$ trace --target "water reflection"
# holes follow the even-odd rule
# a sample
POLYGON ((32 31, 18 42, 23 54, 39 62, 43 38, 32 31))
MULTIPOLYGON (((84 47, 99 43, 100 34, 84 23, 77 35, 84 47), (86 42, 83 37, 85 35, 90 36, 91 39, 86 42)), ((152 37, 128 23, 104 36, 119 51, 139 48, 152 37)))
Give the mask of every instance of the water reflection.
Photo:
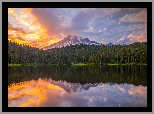
POLYGON ((135 86, 131 84, 125 84, 109 83, 111 82, 105 83, 97 83, 93 84, 89 83, 85 84, 75 83, 70 83, 66 81, 59 80, 59 81, 54 80, 50 79, 52 78, 44 79, 39 78, 38 80, 33 80, 17 83, 11 84, 8 88, 8 106, 11 107, 13 106, 18 107, 71 107, 120 107, 136 107, 143 106, 143 107, 147 106, 147 87, 143 86, 135 86))
POLYGON ((41 66, 37 67, 9 67, 8 70, 8 85, 13 83, 16 82, 21 82, 30 80, 34 80, 40 78, 52 78, 52 79, 57 81, 60 80, 64 80, 68 82, 84 84, 91 83, 98 83, 102 82, 104 83, 108 82, 112 82, 120 84, 123 83, 132 84, 138 86, 138 85, 142 85, 146 86, 147 84, 147 66, 103 66, 100 68, 99 66, 93 67, 70 67, 66 66, 61 67, 51 66, 41 66))

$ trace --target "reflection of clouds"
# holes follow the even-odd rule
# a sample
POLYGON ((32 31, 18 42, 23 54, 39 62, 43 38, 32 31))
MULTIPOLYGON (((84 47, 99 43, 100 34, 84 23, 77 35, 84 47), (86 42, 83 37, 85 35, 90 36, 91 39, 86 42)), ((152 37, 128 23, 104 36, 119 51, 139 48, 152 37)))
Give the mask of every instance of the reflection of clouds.
POLYGON ((137 94, 141 95, 145 95, 146 93, 147 87, 144 87, 144 88, 141 86, 135 87, 137 86, 134 87, 133 85, 128 91, 129 94, 132 95, 137 94))
POLYGON ((11 85, 8 89, 8 99, 9 103, 10 103, 16 99, 22 99, 24 97, 28 97, 27 100, 28 101, 22 102, 24 103, 17 106, 28 106, 32 105, 33 106, 37 106, 41 104, 42 102, 42 101, 46 100, 46 95, 48 92, 48 90, 53 91, 51 90, 60 91, 64 89, 58 87, 54 85, 49 85, 49 82, 48 82, 44 80, 39 79, 38 81, 32 81, 34 80, 26 82, 25 82, 22 84, 13 84, 13 86, 11 85))
POLYGON ((40 105, 41 106, 45 106, 45 107, 49 106, 54 107, 82 107, 87 106, 87 103, 89 99, 84 99, 84 97, 77 94, 71 93, 73 94, 69 94, 65 92, 63 95, 64 96, 60 96, 57 92, 53 95, 53 92, 49 92, 51 93, 49 94, 45 97, 49 100, 47 100, 40 105), (52 98, 53 100, 51 101, 50 99, 52 98))
POLYGON ((69 83, 61 81, 60 80, 61 84, 59 86, 57 81, 52 80, 53 83, 54 81, 54 84, 50 84, 51 80, 44 80, 40 79, 36 81, 31 81, 25 82, 18 84, 14 84, 13 86, 9 86, 8 91, 8 105, 9 107, 14 106, 31 107, 29 106, 37 107, 35 106, 48 107, 114 107, 141 106, 147 106, 147 94, 146 96, 147 91, 147 87, 130 85, 128 84, 117 84, 111 85, 102 83, 93 85, 91 84, 82 85, 78 84, 75 84, 74 89, 76 90, 80 90, 77 88, 85 87, 89 88, 85 90, 87 91, 75 91, 69 90, 71 91, 70 93, 63 89, 62 83, 68 87, 73 87, 73 83, 69 83), (92 87, 89 86, 91 85, 92 87))
POLYGON ((106 99, 108 98, 104 97, 104 101, 108 100, 106 99))

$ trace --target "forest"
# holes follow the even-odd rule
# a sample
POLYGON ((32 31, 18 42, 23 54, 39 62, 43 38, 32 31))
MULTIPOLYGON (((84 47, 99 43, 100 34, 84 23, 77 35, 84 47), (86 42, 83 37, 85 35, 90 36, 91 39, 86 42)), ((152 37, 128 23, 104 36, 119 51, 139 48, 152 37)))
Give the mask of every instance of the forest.
POLYGON ((136 65, 143 64, 147 64, 147 42, 141 42, 143 43, 137 42, 127 45, 115 45, 111 46, 101 45, 91 45, 81 44, 68 46, 60 48, 55 48, 47 50, 40 49, 38 48, 32 47, 28 45, 19 44, 8 40, 8 64, 26 64, 30 63, 35 65, 36 64, 42 64, 61 65, 68 65, 82 63, 91 65, 106 64, 131 64, 136 65))

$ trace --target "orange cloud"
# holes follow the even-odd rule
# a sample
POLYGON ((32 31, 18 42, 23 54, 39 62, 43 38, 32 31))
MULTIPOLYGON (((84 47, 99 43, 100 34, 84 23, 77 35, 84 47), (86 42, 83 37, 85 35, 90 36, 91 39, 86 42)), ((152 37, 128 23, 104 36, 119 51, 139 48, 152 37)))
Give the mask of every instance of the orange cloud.
MULTIPOLYGON (((27 32, 24 30, 22 29, 24 28, 15 28, 11 25, 13 24, 8 23, 8 33, 8 40, 10 40, 14 42, 16 42, 20 44, 24 44, 31 45, 31 43, 27 43, 29 42, 25 40, 27 39, 25 39, 27 35, 32 34, 34 34, 34 35, 35 36, 35 34, 36 33, 31 32, 27 32), (11 35, 9 35, 9 34, 13 34, 11 35)), ((33 37, 33 39, 36 38, 37 40, 37 37, 35 37, 33 37)))
POLYGON ((61 35, 61 30, 60 21, 54 14, 50 12, 45 9, 35 8, 25 8, 24 10, 28 12, 32 17, 31 19, 40 27, 42 33, 46 34, 46 36, 58 37, 59 39, 59 36, 61 40, 61 36, 60 33, 61 35))
MULTIPOLYGON (((24 29, 20 28, 13 28, 13 27, 10 23, 8 26, 8 33, 11 34, 15 34, 13 35, 19 34, 24 40, 22 41, 18 39, 19 37, 18 38, 14 36, 15 37, 9 37, 9 40, 15 41, 19 41, 18 43, 24 42, 25 44, 30 45, 33 47, 42 48, 50 45, 53 43, 55 43, 63 39, 65 35, 62 30, 62 24, 60 20, 52 13, 50 11, 43 8, 42 9, 36 8, 24 8, 24 10, 22 11, 18 11, 20 12, 20 16, 16 15, 15 10, 16 12, 15 8, 10 8, 8 12, 9 12, 9 14, 14 16, 17 21, 24 29), (33 42, 35 39, 35 43, 33 42), (28 30, 25 30, 26 29, 28 30)), ((67 29, 65 32, 66 33, 67 29)))
POLYGON ((12 24, 8 23, 8 31, 9 33, 12 32, 16 33, 14 32, 21 34, 27 34, 32 32, 26 32, 23 28, 19 28, 19 27, 14 28, 12 24))
MULTIPOLYGON (((53 92, 49 94, 53 94, 54 97, 57 93, 62 92, 64 92, 64 90, 58 86, 52 84, 51 85, 49 81, 41 79, 39 79, 35 81, 34 80, 28 81, 17 83, 11 84, 13 85, 8 86, 8 102, 9 100, 8 106, 15 105, 14 103, 13 105, 13 101, 15 100, 19 100, 19 99, 24 101, 23 99, 27 97, 28 99, 28 100, 22 103, 22 102, 17 106, 19 107, 27 107, 32 106, 36 107, 41 105, 43 102, 47 102, 47 96, 50 91, 51 91, 53 92)), ((52 99, 51 97, 50 99, 52 99)))
MULTIPOLYGON (((41 48, 51 45, 51 43, 54 43, 58 41, 61 39, 58 40, 58 36, 57 38, 52 37, 54 38, 49 37, 48 32, 47 34, 47 29, 37 22, 35 17, 32 14, 32 21, 29 21, 22 18, 27 18, 28 14, 24 12, 20 12, 20 17, 18 17, 15 13, 15 9, 9 9, 9 14, 10 14, 15 16, 17 21, 21 24, 28 27, 27 30, 32 32, 27 32, 22 28, 15 28, 11 25, 13 24, 8 23, 8 32, 9 34, 13 34, 13 36, 9 36, 8 40, 12 40, 11 41, 23 44, 31 45, 33 47, 41 48), (17 37, 14 35, 17 35, 21 37, 17 37), (35 39, 35 43, 33 42, 35 39), (34 21, 36 22, 33 22, 34 21)), ((29 12, 32 10, 29 8, 24 10, 29 12)))
POLYGON ((11 36, 8 36, 8 40, 11 40, 12 42, 15 42, 20 44, 25 44, 25 42, 24 39, 22 39, 22 37, 19 38, 19 37, 16 38, 16 37, 13 36, 12 34, 11 36), (17 39, 18 38, 18 39, 17 39))
POLYGON ((117 42, 123 41, 124 39, 124 37, 120 38, 117 42))
POLYGON ((25 12, 20 12, 20 18, 27 18, 27 14, 23 13, 25 12))
POLYGON ((142 33, 138 35, 129 34, 127 37, 130 39, 130 43, 133 43, 134 41, 141 42, 145 42, 147 39, 142 33))
MULTIPOLYGON (((15 9, 9 9, 9 13, 12 15, 16 15, 16 18, 19 23, 25 26, 26 26, 27 30, 32 32, 27 32, 25 31, 21 28, 13 28, 13 27, 9 22, 8 29, 9 34, 14 34, 14 35, 18 34, 26 40, 23 40, 25 44, 30 45, 33 47, 42 48, 51 45, 51 43, 53 43, 57 42, 63 38, 60 38, 59 40, 59 35, 60 37, 58 30, 55 25, 57 24, 54 24, 58 22, 56 22, 56 18, 52 19, 52 17, 48 17, 51 19, 49 20, 45 18, 48 14, 50 12, 46 12, 46 10, 42 9, 40 10, 36 8, 32 9, 30 8, 26 8, 25 7, 24 12, 20 12, 20 16, 17 16, 15 13, 15 9), (31 19, 30 21, 25 19, 27 17, 31 19), (39 11, 41 12, 39 14, 38 10, 39 11), (45 16, 42 15, 45 13, 45 16), (35 39, 35 43, 33 42, 35 39), (54 26, 51 26, 52 25, 54 26)), ((10 40, 15 41, 19 41, 21 43, 18 38, 13 37, 9 37, 10 40)))
POLYGON ((15 8, 8 8, 8 13, 12 16, 17 17, 16 13, 15 12, 15 8))
POLYGON ((131 95, 137 94, 144 95, 145 95, 145 94, 147 90, 147 89, 148 88, 139 86, 135 88, 130 88, 130 90, 128 90, 128 93, 131 95))

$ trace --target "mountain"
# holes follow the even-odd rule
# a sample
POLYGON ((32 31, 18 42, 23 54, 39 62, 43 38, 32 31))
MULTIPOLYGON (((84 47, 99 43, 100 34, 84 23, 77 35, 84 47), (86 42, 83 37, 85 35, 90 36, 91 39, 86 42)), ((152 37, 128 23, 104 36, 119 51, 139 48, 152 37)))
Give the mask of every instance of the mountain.
POLYGON ((47 79, 51 82, 50 83, 58 86, 62 88, 67 92, 69 93, 74 92, 84 91, 88 90, 93 87, 97 87, 97 86, 101 85, 101 83, 97 84, 89 84, 91 83, 83 85, 82 85, 78 83, 72 83, 60 80, 61 81, 56 81, 51 79, 47 79))
POLYGON ((110 42, 109 44, 106 44, 106 46, 111 46, 115 45, 110 42))
POLYGON ((59 48, 67 46, 79 44, 83 44, 92 45, 92 44, 97 45, 101 45, 101 44, 94 41, 91 41, 87 38, 83 38, 75 36, 72 36, 70 35, 66 37, 62 40, 56 43, 49 45, 51 46, 44 47, 44 51, 45 50, 53 48, 59 48))

